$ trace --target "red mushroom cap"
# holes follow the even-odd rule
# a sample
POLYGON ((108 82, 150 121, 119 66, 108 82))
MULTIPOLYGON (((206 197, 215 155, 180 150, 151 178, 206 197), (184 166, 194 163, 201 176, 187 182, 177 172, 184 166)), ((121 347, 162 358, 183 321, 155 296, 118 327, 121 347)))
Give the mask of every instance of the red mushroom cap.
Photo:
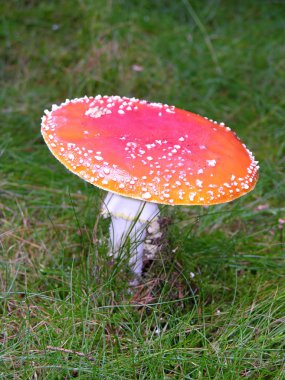
POLYGON ((98 95, 94 97, 67 100, 59 106, 54 105, 51 111, 46 111, 42 121, 42 133, 45 141, 55 157, 71 171, 90 183, 103 189, 125 196, 158 203, 176 205, 209 205, 227 202, 239 197, 253 189, 258 177, 258 166, 252 154, 230 129, 221 124, 193 113, 160 103, 152 103, 134 98, 98 95))

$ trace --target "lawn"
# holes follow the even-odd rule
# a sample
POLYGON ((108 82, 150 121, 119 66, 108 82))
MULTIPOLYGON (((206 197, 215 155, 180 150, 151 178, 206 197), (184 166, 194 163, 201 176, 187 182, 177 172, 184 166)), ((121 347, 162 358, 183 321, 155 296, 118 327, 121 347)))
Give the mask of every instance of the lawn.
POLYGON ((285 379, 285 175, 285 3, 281 1, 251 0, 247 1, 199 0, 11 0, 1 2, 0 141, 0 379, 228 379, 285 379), (69 98, 97 94, 115 94, 171 104, 225 123, 233 129, 260 161, 260 179, 254 191, 234 202, 213 207, 161 207, 165 225, 163 247, 156 259, 147 269, 141 284, 129 291, 130 274, 124 261, 112 263, 107 254, 108 223, 97 218, 104 193, 70 173, 50 154, 40 134, 40 121, 44 110, 69 98))

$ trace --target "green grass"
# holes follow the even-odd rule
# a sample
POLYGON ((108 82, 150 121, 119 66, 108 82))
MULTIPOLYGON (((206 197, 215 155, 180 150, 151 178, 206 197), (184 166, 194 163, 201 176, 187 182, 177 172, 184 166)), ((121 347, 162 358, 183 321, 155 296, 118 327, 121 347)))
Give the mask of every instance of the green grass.
POLYGON ((23 1, 11 0, 1 2, 0 136, 0 379, 234 379, 285 379, 285 275, 284 226, 280 223, 285 211, 284 173, 285 161, 285 61, 284 2, 280 1, 116 0, 23 1), (162 207, 163 214, 172 221, 168 227, 165 247, 147 273, 142 284, 131 295, 128 290, 128 275, 125 262, 112 266, 106 252, 107 222, 99 221, 96 239, 93 243, 93 229, 104 194, 65 170, 50 154, 40 135, 40 119, 45 109, 66 99, 99 93, 134 96, 175 105, 226 123, 232 127, 261 162, 260 179, 255 190, 240 200, 217 207, 162 207), (141 65, 142 71, 135 71, 133 65, 141 65))

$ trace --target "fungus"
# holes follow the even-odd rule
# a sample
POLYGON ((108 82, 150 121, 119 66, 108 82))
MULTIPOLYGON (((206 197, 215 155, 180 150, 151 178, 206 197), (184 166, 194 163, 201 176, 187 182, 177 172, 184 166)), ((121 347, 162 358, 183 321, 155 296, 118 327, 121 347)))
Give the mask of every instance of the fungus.
POLYGON ((258 176, 258 166, 252 154, 229 127, 193 113, 169 105, 131 98, 115 96, 99 96, 93 97, 86 97, 67 100, 59 106, 53 105, 51 111, 46 111, 42 119, 42 134, 51 152, 67 169, 94 185, 109 192, 101 209, 104 216, 110 215, 112 219, 110 227, 110 246, 116 255, 127 236, 131 241, 131 255, 130 264, 135 274, 141 276, 143 244, 147 222, 159 217, 158 204, 172 205, 213 205, 231 201, 254 189, 258 176))

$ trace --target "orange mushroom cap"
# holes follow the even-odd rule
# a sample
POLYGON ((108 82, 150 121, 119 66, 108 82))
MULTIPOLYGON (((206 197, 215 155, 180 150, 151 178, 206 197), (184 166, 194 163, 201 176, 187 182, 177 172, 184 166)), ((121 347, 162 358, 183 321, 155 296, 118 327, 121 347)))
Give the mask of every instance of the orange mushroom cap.
POLYGON ((133 98, 114 96, 99 96, 87 97, 66 101, 59 106, 54 105, 51 111, 45 111, 46 115, 42 119, 42 135, 50 150, 65 167, 85 180, 100 188, 124 196, 163 204, 178 205, 209 205, 227 202, 239 197, 253 189, 258 177, 258 166, 252 154, 233 132, 222 123, 218 123, 193 113, 160 103, 153 103, 133 98))

